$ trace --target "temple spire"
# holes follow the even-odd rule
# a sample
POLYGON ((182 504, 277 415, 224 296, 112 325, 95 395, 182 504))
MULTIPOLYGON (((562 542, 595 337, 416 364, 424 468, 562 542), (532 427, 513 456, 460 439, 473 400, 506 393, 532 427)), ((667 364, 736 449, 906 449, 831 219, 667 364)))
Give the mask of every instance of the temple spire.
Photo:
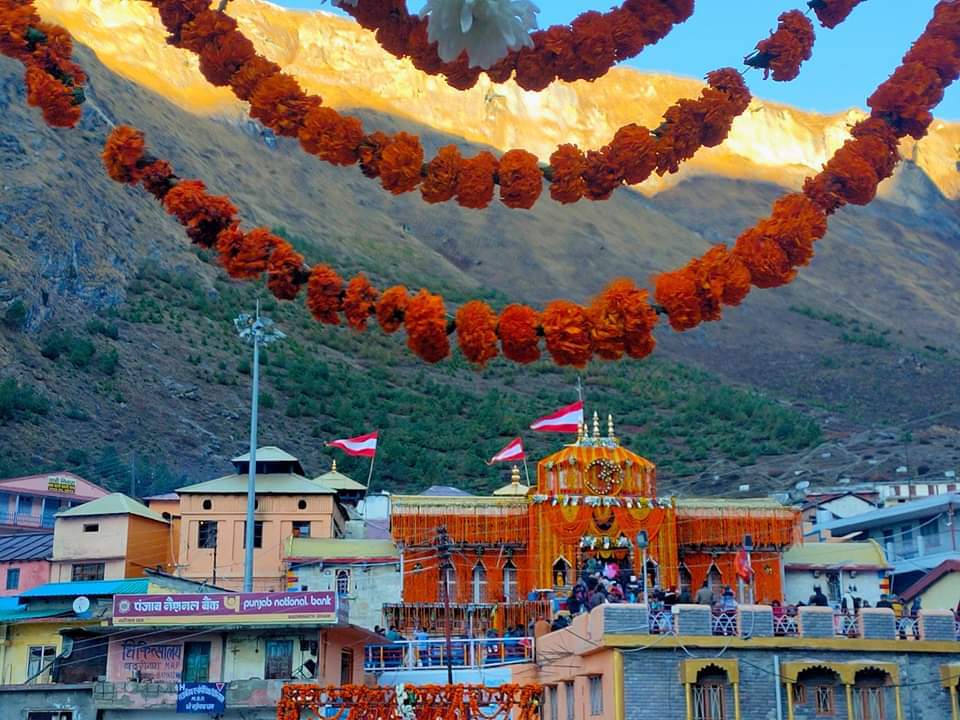
POLYGON ((600 440, 600 432, 599 417, 598 412, 595 411, 593 417, 593 438, 596 442, 600 440))
POLYGON ((521 480, 520 469, 518 465, 513 465, 511 473, 511 482, 515 485, 519 485, 521 480))
POLYGON ((332 463, 331 472, 337 472, 337 464, 336 459, 333 459, 332 463))
POLYGON ((612 414, 608 414, 607 423, 608 421, 608 438, 612 443, 616 443, 617 439, 615 434, 614 423, 613 419, 612 414))

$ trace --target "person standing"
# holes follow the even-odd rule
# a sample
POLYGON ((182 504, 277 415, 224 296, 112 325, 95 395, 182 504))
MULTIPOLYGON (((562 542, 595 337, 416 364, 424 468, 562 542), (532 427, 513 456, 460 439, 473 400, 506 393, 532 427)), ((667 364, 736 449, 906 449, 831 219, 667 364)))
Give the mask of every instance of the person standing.
POLYGON ((704 580, 702 586, 697 592, 694 599, 695 604, 712 606, 714 603, 714 597, 708 580, 704 580))

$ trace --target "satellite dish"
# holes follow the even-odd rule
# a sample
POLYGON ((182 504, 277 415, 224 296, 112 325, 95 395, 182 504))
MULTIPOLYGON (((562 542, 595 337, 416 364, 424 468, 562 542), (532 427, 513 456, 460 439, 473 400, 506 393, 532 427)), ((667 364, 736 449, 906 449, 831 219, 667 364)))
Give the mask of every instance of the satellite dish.
POLYGON ((91 606, 90 600, 85 596, 79 596, 73 601, 72 608, 77 615, 81 615, 89 611, 91 606))
POLYGON ((810 486, 810 482, 807 480, 802 480, 795 484, 795 489, 800 490, 807 490, 810 486))

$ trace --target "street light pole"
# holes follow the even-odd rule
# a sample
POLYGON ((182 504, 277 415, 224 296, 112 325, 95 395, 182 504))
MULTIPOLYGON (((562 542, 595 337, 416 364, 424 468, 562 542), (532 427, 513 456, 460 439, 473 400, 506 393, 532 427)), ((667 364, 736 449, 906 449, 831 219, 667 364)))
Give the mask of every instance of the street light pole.
POLYGON ((243 313, 233 321, 241 339, 253 345, 251 414, 248 462, 248 480, 245 537, 244 579, 243 584, 243 592, 253 592, 256 484, 256 463, 259 387, 259 350, 261 344, 267 344, 283 338, 284 334, 273 327, 273 321, 268 318, 261 318, 258 300, 255 317, 243 313))
POLYGON ((637 545, 641 552, 643 591, 643 604, 649 608, 648 580, 647 563, 647 554, 649 543, 649 537, 647 531, 642 530, 637 533, 636 540, 637 545))
POLYGON ((445 527, 441 525, 438 529, 438 552, 440 571, 442 579, 445 623, 445 639, 448 685, 453 685, 452 644, 452 636, 450 605, 450 575, 452 568, 450 561, 451 553, 451 543, 445 527))

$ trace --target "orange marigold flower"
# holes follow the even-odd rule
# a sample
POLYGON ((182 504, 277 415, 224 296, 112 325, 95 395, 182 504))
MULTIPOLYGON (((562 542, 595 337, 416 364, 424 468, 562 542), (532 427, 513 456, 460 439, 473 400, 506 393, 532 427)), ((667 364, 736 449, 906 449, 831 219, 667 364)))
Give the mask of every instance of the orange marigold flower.
POLYGON ((960 58, 957 54, 957 47, 953 40, 941 37, 935 37, 924 33, 914 44, 903 58, 903 64, 917 63, 934 70, 940 77, 942 84, 947 85, 957 80, 960 75, 960 58))
POLYGON ((437 50, 438 42, 430 43, 428 37, 428 29, 426 20, 418 20, 414 25, 407 39, 405 54, 410 57, 412 63, 419 71, 432 75, 440 74, 443 67, 443 62, 439 57, 437 50))
POLYGON ((455 145, 448 145, 440 148, 436 155, 427 166, 426 176, 421 184, 421 194, 424 200, 429 203, 437 203, 449 201, 456 194, 462 158, 458 149, 455 145))
POLYGON ((237 29, 237 23, 231 16, 207 8, 182 25, 180 31, 180 35, 177 47, 198 53, 211 43, 223 36, 237 29))
POLYGON ((882 180, 891 176, 897 164, 900 160, 899 143, 896 133, 888 123, 878 118, 868 118, 854 125, 850 133, 857 140, 856 147, 857 152, 873 166, 879 179, 882 180))
POLYGON ((550 157, 550 167, 551 173, 550 194, 555 201, 565 204, 573 203, 581 199, 586 191, 586 183, 582 177, 587 168, 585 156, 576 145, 564 144, 558 147, 550 157))
POLYGON ((540 354, 538 328, 540 319, 538 313, 527 305, 513 304, 504 308, 500 315, 497 330, 504 356, 517 363, 526 364, 536 361, 540 358, 540 354))
POLYGON ((617 59, 622 61, 637 55, 646 46, 644 20, 636 14, 625 8, 617 8, 608 13, 613 34, 617 59))
POLYGON ((234 271, 233 277, 252 280, 257 278, 268 269, 269 261, 274 248, 282 240, 264 228, 255 228, 244 235, 241 246, 235 255, 232 264, 234 271))
POLYGON ((151 194, 158 200, 163 200, 166 195, 173 187, 172 181, 176 177, 169 162, 162 160, 156 160, 142 167, 141 174, 141 182, 144 189, 151 194))
POLYGON ((235 95, 241 100, 249 101, 257 88, 263 81, 269 77, 280 74, 281 70, 280 66, 258 55, 254 55, 251 59, 244 63, 230 79, 230 86, 235 95))
MULTIPOLYGON (((524 48, 518 51, 515 75, 515 81, 522 88, 528 91, 539 92, 546 88, 557 76, 543 48, 524 48)), ((532 37, 538 34, 534 33, 532 37)))
POLYGON ((430 293, 426 290, 421 290, 417 295, 409 299, 405 312, 404 324, 407 334, 407 345, 417 356, 429 363, 439 362, 450 354, 450 344, 447 332, 447 319, 442 297, 430 293))
POLYGON ((588 310, 591 323, 591 335, 594 351, 602 358, 608 360, 618 360, 626 353, 636 359, 648 356, 656 345, 651 332, 657 321, 656 313, 649 304, 647 292, 637 288, 632 280, 625 278, 613 280, 594 300, 588 310))
POLYGON ((267 76, 258 84, 250 99, 250 115, 260 121, 280 136, 296 137, 303 124, 305 116, 311 109, 319 106, 321 101, 319 97, 306 95, 293 77, 282 73, 267 76))
POLYGON ((660 274, 654 277, 656 302, 666 310, 671 327, 679 332, 695 328, 701 321, 701 303, 697 278, 688 266, 673 271, 660 274))
POLYGON ((557 300, 548 304, 542 313, 542 324, 547 348, 556 364, 563 366, 570 365, 577 367, 584 367, 593 355, 591 336, 591 323, 585 308, 572 302, 564 300, 557 300))
POLYGON ((307 279, 303 269, 303 256, 295 250, 291 244, 284 240, 278 238, 268 261, 267 270, 268 277, 267 284, 268 288, 278 300, 293 300, 299 292, 300 288, 307 279))
POLYGON ((365 135, 358 148, 361 170, 366 177, 375 178, 379 176, 380 172, 380 157, 383 149, 389 141, 389 137, 382 132, 377 131, 369 135, 365 135))
POLYGON ((135 184, 139 180, 140 174, 137 164, 144 157, 145 143, 144 133, 136 129, 125 125, 120 125, 115 128, 108 137, 101 156, 108 175, 112 179, 117 182, 135 184))
POLYGON ((801 63, 811 58, 815 37, 812 24, 800 10, 793 10, 781 14, 778 19, 778 28, 766 39, 757 44, 755 53, 744 60, 747 65, 764 69, 764 79, 772 73, 774 81, 787 81, 795 79, 799 75, 801 63))
POLYGON ((808 4, 814 11, 823 26, 831 29, 843 22, 850 13, 862 0, 811 0, 808 4))
MULTIPOLYGON (((577 59, 576 78, 591 80, 603 76, 616 61, 616 43, 612 29, 602 14, 596 11, 587 11, 578 16, 571 24, 573 35, 573 48, 577 59)), ((560 66, 557 74, 563 79, 574 79, 571 75, 571 68, 560 66)))
POLYGON ((237 223, 235 223, 224 230, 218 235, 216 247, 221 265, 225 268, 230 277, 240 279, 237 268, 234 265, 237 256, 241 251, 245 239, 245 235, 237 223))
POLYGON ((33 5, 11 5, 0 11, 0 53, 22 61, 28 60, 31 55, 29 44, 25 37, 30 27, 36 27, 42 22, 33 5))
POLYGON ((812 201, 800 192, 780 197, 774 204, 770 218, 760 224, 763 234, 774 239, 784 252, 793 267, 806 266, 813 256, 813 243, 825 235, 827 230, 827 221, 825 213, 812 201))
POLYGON ((796 274, 787 255, 774 239, 767 237, 754 227, 739 235, 733 253, 740 259, 750 272, 752 285, 761 288, 771 288, 788 284, 795 278, 796 274))
POLYGON ((312 269, 307 286, 307 307, 315 319, 324 324, 339 325, 340 321, 339 313, 342 303, 341 298, 343 283, 342 279, 333 268, 325 264, 319 264, 312 269))
POLYGON ((508 207, 516 209, 530 209, 539 197, 543 187, 543 176, 539 167, 539 162, 536 156, 524 150, 517 149, 506 152, 501 158, 499 162, 500 199, 508 207))
POLYGON ((319 106, 311 109, 304 118, 304 122, 299 132, 299 138, 301 145, 306 152, 316 155, 323 160, 332 164, 346 166, 354 164, 359 160, 359 148, 364 139, 362 123, 356 118, 341 115, 331 108, 319 106))
POLYGON ((209 248, 214 245, 220 232, 234 223, 237 209, 226 196, 214 196, 207 193, 204 183, 198 180, 186 180, 180 182, 166 194, 163 200, 166 211, 177 217, 180 223, 186 227, 188 236, 198 245, 209 248))
MULTIPOLYGON (((714 246, 696 262, 701 286, 708 285, 710 289, 710 295, 707 304, 717 300, 728 306, 738 306, 751 290, 751 274, 742 261, 722 244, 714 246)), ((716 317, 707 319, 719 319, 719 310, 713 310, 716 317)), ((705 305, 701 297, 701 311, 703 315, 705 305)))
POLYGON ((362 331, 366 329, 368 318, 376 313, 376 309, 379 293, 363 273, 359 273, 348 282, 343 302, 344 312, 349 326, 355 330, 362 331))
POLYGON ((619 165, 611 156, 611 152, 608 146, 599 151, 589 150, 585 157, 585 169, 582 175, 585 185, 585 194, 589 199, 597 201, 608 199, 614 191, 622 183, 621 169, 619 165))
POLYGON ((486 302, 474 300, 463 304, 456 314, 456 328, 458 345, 466 358, 472 363, 483 367, 490 360, 496 357, 498 353, 496 327, 497 329, 497 316, 486 302))
POLYGON ((459 204, 464 207, 475 209, 482 209, 488 206, 494 195, 494 178, 497 171, 497 160, 491 153, 484 151, 476 156, 462 161, 458 177, 457 198, 459 204))
POLYGON ((198 52, 199 60, 199 69, 208 82, 216 86, 226 86, 230 84, 232 78, 255 56, 255 50, 251 41, 238 31, 235 30, 217 37, 203 46, 198 52))
POLYGON ((467 54, 465 50, 456 60, 450 63, 444 63, 441 70, 446 77, 448 84, 458 90, 463 91, 469 90, 477 83, 481 71, 480 67, 472 67, 467 54))
POLYGON ((633 124, 619 128, 609 147, 609 158, 612 165, 616 166, 617 172, 627 184, 634 185, 644 182, 652 172, 656 165, 656 143, 647 128, 633 124))
POLYGON ((932 120, 931 108, 943 98, 943 85, 936 70, 916 62, 899 66, 887 81, 880 85, 867 101, 874 117, 886 120, 896 129, 900 137, 910 135, 916 139, 920 139, 925 135, 932 120))
POLYGON ((405 132, 400 132, 391 138, 381 151, 379 167, 381 183, 385 189, 396 195, 414 190, 421 181, 424 156, 423 149, 418 138, 405 132))
POLYGON ((81 109, 77 103, 73 90, 37 67, 32 66, 27 68, 25 78, 27 93, 27 101, 29 105, 40 108, 45 122, 52 127, 69 128, 75 127, 81 116, 81 109))
POLYGON ((376 307, 377 320, 384 332, 392 334, 402 327, 406 310, 409 300, 407 289, 401 285, 389 288, 381 295, 376 307))

